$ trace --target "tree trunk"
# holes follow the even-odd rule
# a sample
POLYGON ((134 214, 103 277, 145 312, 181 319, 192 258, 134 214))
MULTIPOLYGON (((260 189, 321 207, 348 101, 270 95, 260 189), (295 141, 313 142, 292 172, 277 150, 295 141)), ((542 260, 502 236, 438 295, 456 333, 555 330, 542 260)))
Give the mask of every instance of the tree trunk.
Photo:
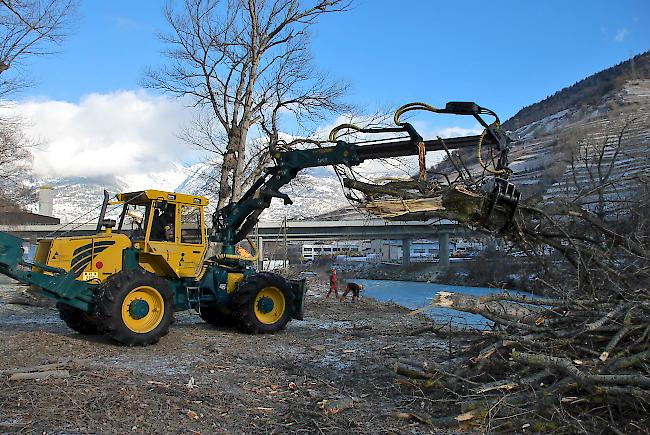
POLYGON ((246 143, 248 132, 248 127, 242 127, 239 134, 239 143, 237 147, 237 160, 233 175, 232 196, 232 201, 237 201, 240 197, 245 187, 244 184, 244 170, 246 162, 246 143))
POLYGON ((219 185, 219 191, 217 207, 219 209, 226 205, 231 196, 232 192, 231 183, 230 184, 231 175, 236 169, 238 164, 237 161, 237 151, 239 144, 238 135, 232 130, 228 134, 229 138, 226 152, 224 155, 222 164, 219 185))
POLYGON ((447 308, 469 313, 481 315, 487 318, 495 316, 515 321, 534 322, 538 317, 542 311, 540 307, 531 306, 502 300, 493 300, 490 296, 486 297, 481 297, 451 292, 441 291, 436 294, 432 301, 430 306, 423 308, 447 308))

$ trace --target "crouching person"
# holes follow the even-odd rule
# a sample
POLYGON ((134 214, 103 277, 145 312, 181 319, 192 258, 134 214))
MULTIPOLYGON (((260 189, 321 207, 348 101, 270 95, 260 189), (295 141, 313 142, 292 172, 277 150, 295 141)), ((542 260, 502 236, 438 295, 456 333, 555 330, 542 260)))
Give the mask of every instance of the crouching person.
POLYGON ((345 290, 342 295, 339 299, 341 302, 346 299, 347 295, 352 292, 352 301, 358 300, 359 299, 360 291, 363 290, 364 286, 363 284, 359 284, 352 282, 348 282, 345 290))

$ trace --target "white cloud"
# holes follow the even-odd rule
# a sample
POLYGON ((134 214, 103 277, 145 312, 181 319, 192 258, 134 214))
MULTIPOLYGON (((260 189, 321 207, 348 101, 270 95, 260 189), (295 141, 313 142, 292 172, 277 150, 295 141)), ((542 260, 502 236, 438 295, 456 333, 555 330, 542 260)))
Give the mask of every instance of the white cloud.
MULTIPOLYGON (((35 100, 16 103, 14 109, 27 119, 27 134, 42 144, 33 150, 34 158, 34 171, 39 178, 87 177, 91 178, 117 177, 133 188, 151 188, 154 181, 169 190, 183 181, 186 173, 177 167, 193 163, 201 158, 198 151, 191 149, 176 136, 196 115, 179 100, 149 94, 145 90, 86 95, 77 103, 52 100, 35 100)), ((417 157, 411 156, 398 159, 366 161, 355 170, 370 179, 415 174, 418 168, 417 157)), ((479 126, 471 128, 452 126, 441 128, 431 128, 426 122, 414 121, 414 126, 425 139, 470 135, 481 133, 479 126)), ((333 127, 342 123, 351 122, 349 116, 340 116, 330 125, 323 125, 316 133, 317 137, 325 139, 333 127)), ((443 158, 444 152, 429 152, 427 156, 427 167, 443 158)), ((369 139, 369 135, 360 135, 350 141, 369 139)), ((373 139, 392 135, 373 135, 373 139)), ((330 169, 318 173, 331 173, 330 169)))
POLYGON ((628 29, 624 28, 622 28, 617 31, 615 36, 614 37, 614 41, 620 43, 624 41, 629 34, 629 33, 628 29))
POLYGON ((35 100, 16 103, 15 110, 25 117, 27 124, 26 133, 40 143, 34 150, 34 172, 41 177, 81 177, 124 176, 167 171, 179 164, 190 162, 196 159, 196 152, 178 139, 177 134, 192 117, 191 109, 186 108, 180 101, 150 94, 141 90, 87 95, 77 103, 52 100, 35 100))

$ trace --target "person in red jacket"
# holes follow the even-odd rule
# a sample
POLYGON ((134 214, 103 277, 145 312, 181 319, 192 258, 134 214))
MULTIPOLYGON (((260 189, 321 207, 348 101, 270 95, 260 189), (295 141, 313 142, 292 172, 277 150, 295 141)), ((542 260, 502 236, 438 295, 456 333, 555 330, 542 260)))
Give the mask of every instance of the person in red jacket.
POLYGON ((335 296, 337 299, 339 298, 337 286, 337 278, 336 269, 332 266, 330 277, 330 285, 329 290, 326 296, 328 299, 332 292, 334 292, 335 296))

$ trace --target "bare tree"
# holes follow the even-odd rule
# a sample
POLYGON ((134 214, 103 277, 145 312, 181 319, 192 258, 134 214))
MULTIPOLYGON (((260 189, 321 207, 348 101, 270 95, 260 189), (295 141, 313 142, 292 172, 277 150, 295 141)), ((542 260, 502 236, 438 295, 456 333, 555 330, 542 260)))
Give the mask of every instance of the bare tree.
POLYGON ((0 84, 0 98, 26 85, 24 78, 18 77, 7 78, 5 73, 28 57, 50 54, 58 47, 68 34, 77 4, 74 0, 0 0, 0 76, 2 80, 0 84))
MULTIPOLYGON (((0 0, 0 99, 8 97, 14 92, 28 84, 23 71, 18 70, 14 73, 15 67, 31 57, 49 54, 56 50, 69 31, 76 7, 75 0, 0 0)), ((24 181, 30 177, 31 167, 31 154, 28 149, 30 144, 22 132, 23 128, 22 120, 18 117, 4 113, 0 118, 0 204, 14 206, 22 204, 29 198, 29 193, 24 181)), ((7 105, 0 101, 0 105, 7 105)))
POLYGON ((12 208, 23 205, 28 202, 31 196, 25 183, 31 176, 31 167, 32 157, 29 151, 29 142, 24 136, 22 132, 22 123, 20 119, 12 116, 0 117, 0 208, 12 208))
POLYGON ((246 186, 268 159, 267 146, 275 147, 282 144, 280 125, 282 116, 290 114, 304 127, 303 121, 313 120, 327 112, 345 109, 339 100, 346 88, 314 69, 309 52, 309 30, 322 15, 347 10, 350 0, 321 0, 309 1, 287 0, 227 0, 186 0, 181 4, 169 3, 164 12, 171 31, 160 38, 169 46, 166 54, 170 61, 169 65, 148 72, 145 85, 182 97, 188 97, 203 111, 198 128, 188 135, 191 142, 215 154, 219 163, 218 208, 239 197, 246 186), (262 144, 251 141, 252 131, 265 138, 262 144))

